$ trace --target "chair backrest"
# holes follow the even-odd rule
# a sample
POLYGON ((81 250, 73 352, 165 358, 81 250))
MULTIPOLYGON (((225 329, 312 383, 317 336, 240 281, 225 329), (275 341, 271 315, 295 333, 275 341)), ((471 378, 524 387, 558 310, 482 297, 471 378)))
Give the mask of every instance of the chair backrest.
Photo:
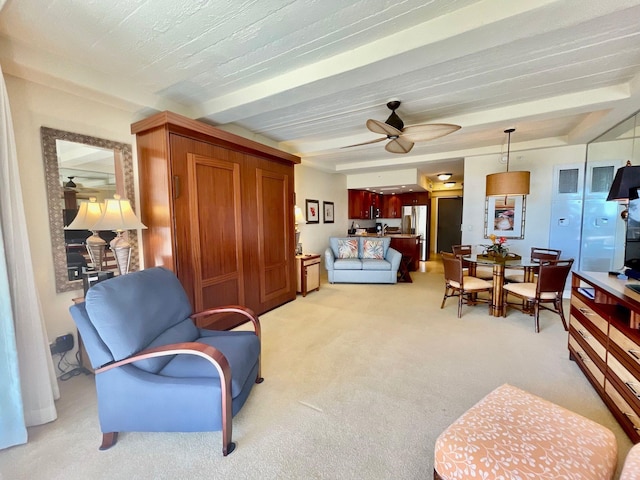
MULTIPOLYGON (((199 331, 191 319, 192 308, 184 289, 173 272, 161 267, 155 267, 119 276, 99 283, 89 289, 85 298, 86 312, 101 342, 112 353, 114 360, 120 360, 147 348, 174 343, 194 341, 199 335, 199 331)), ((162 357, 137 362, 136 366, 146 371, 158 372, 172 357, 162 357)), ((87 351, 91 357, 91 346, 87 343, 87 351)))
POLYGON ((531 260, 533 261, 542 262, 552 260, 560 260, 561 250, 535 247, 531 247, 531 260))
POLYGON ((472 246, 470 245, 452 245, 452 251, 455 256, 458 256, 471 255, 472 251, 472 246))
POLYGON ((569 259, 567 260, 550 260, 545 262, 540 265, 538 274, 537 287, 536 289, 538 297, 541 293, 548 292, 562 292, 564 289, 568 275, 571 270, 574 259, 569 259))
POLYGON ((461 288, 463 283, 463 271, 462 262, 461 258, 452 253, 446 252, 442 252, 440 253, 443 263, 445 280, 450 281, 454 281, 460 284, 461 288))

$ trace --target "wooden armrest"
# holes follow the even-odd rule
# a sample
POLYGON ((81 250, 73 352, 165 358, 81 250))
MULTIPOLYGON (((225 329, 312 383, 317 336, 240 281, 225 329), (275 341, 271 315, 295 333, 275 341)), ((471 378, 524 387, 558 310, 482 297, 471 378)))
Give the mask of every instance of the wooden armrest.
MULTIPOLYGON (((238 305, 227 305, 223 306, 215 307, 199 312, 193 314, 189 317, 195 320, 198 318, 217 314, 232 313, 238 313, 248 318, 252 323, 256 334, 260 339, 261 335, 261 329, 259 319, 252 309, 238 305)), ((216 330, 206 327, 202 327, 205 329, 216 330)))
POLYGON ((105 365, 95 370, 95 375, 117 367, 138 361, 156 357, 180 354, 187 354, 196 355, 206 359, 216 367, 222 379, 226 378, 230 379, 230 366, 224 354, 214 347, 200 342, 181 342, 148 349, 142 351, 125 359, 105 365))

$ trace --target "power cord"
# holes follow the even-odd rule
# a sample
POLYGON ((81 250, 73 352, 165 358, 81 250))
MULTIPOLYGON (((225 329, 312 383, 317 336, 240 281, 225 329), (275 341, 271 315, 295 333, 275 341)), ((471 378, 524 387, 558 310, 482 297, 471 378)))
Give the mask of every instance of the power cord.
POLYGON ((57 364, 58 370, 62 372, 59 378, 62 382, 70 379, 83 373, 88 374, 90 373, 87 369, 82 366, 80 362, 80 353, 78 350, 75 355, 77 363, 70 363, 66 358, 67 351, 61 354, 57 364))

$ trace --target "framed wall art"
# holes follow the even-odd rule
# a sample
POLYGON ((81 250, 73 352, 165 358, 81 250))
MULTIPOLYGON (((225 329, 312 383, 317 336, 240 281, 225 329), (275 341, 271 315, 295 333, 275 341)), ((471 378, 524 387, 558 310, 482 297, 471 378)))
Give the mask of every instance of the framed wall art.
POLYGON ((486 197, 485 210, 485 219, 484 238, 489 238, 491 234, 501 237, 519 239, 524 239, 525 223, 526 198, 523 194, 516 196, 496 196, 486 197))
POLYGON ((309 224, 319 223, 319 200, 310 200, 305 200, 306 206, 306 223, 309 224))
POLYGON ((326 223, 334 223, 334 203, 332 202, 327 202, 323 201, 323 222, 326 223))

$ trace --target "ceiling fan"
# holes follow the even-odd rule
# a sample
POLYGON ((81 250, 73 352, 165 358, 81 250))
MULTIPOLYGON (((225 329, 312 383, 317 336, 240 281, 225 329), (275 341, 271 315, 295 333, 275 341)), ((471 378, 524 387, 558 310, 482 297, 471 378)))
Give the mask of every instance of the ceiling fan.
POLYGON ((366 125, 369 131, 387 136, 370 141, 348 146, 343 148, 359 146, 389 140, 385 147, 386 150, 392 153, 403 154, 408 153, 413 147, 415 142, 429 141, 449 134, 461 128, 457 125, 440 123, 428 124, 422 124, 404 127, 404 123, 396 113, 395 110, 399 108, 401 102, 397 100, 387 102, 387 106, 392 112, 385 122, 372 119, 367 120, 366 125))

